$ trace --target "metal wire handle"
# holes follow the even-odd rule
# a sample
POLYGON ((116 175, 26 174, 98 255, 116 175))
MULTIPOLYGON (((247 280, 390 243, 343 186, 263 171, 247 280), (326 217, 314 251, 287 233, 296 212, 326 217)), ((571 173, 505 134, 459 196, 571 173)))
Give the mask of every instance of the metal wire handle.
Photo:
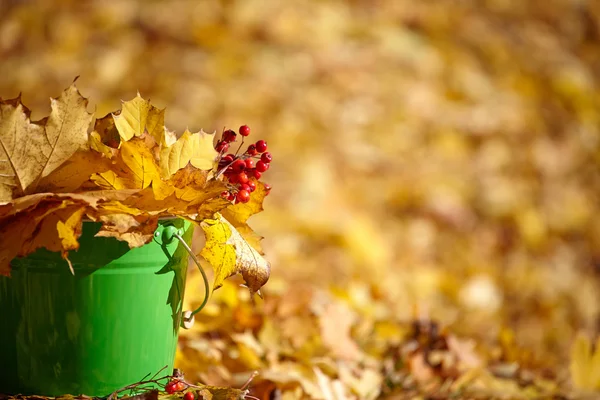
POLYGON ((173 237, 177 238, 187 251, 200 271, 204 282, 205 290, 205 296, 203 301, 200 306, 193 311, 183 311, 182 327, 185 329, 190 329, 194 324, 195 320, 194 315, 200 312, 204 308, 208 301, 210 294, 208 279, 205 272, 196 256, 181 235, 181 230, 172 225, 164 226, 162 233, 162 240, 163 244, 167 244, 172 243, 173 237))

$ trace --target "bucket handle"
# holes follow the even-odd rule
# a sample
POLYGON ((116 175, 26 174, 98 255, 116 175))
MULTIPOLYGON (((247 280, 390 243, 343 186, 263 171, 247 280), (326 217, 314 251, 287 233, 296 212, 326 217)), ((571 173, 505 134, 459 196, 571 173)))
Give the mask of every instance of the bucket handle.
POLYGON ((173 238, 177 238, 188 253, 198 268, 203 278, 205 289, 205 296, 203 301, 199 307, 192 311, 184 311, 182 315, 182 321, 181 326, 185 329, 190 329, 194 324, 195 320, 194 315, 201 311, 207 303, 210 295, 209 284, 207 276, 198 259, 181 235, 183 233, 181 229, 179 229, 172 225, 168 225, 163 228, 161 240, 163 244, 168 244, 172 242, 173 238))

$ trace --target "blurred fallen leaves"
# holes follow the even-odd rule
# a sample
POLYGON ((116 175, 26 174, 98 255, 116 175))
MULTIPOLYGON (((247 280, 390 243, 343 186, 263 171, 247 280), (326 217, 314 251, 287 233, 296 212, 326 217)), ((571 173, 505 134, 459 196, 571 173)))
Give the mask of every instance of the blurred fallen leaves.
POLYGON ((596 391, 600 390, 600 338, 597 339, 593 347, 588 337, 580 333, 575 340, 572 347, 571 360, 570 366, 571 374, 575 387, 579 389, 591 391, 596 391))
MULTIPOLYGON (((548 398, 573 395, 570 375, 571 345, 580 329, 597 337, 600 314, 600 227, 599 210, 600 76, 600 11, 597 2, 560 0, 550 2, 410 0, 388 2, 277 0, 123 2, 60 3, 11 2, 0 25, 0 90, 15 96, 22 90, 37 109, 77 73, 97 102, 100 116, 139 89, 159 104, 169 104, 169 125, 183 131, 187 124, 221 130, 223 125, 248 123, 263 133, 278 156, 270 178, 277 189, 266 200, 269 211, 253 218, 253 223, 267 239, 262 243, 277 271, 254 310, 235 279, 218 290, 192 330, 183 332, 176 361, 187 374, 210 384, 233 385, 246 379, 250 370, 261 370, 252 393, 262 399, 322 398, 326 395, 366 398, 372 392, 383 398, 446 398, 449 391, 458 398, 548 398), (338 360, 321 335, 322 314, 328 303, 350 311, 341 322, 353 321, 339 336, 350 338, 366 356, 364 361, 338 360), (414 345, 412 320, 438 322, 440 342, 450 349, 432 349, 426 358, 423 344, 414 345), (433 384, 411 376, 415 368, 421 379, 432 374, 433 384), (413 312, 413 305, 429 309, 425 316, 413 312), (457 353, 473 358, 458 361, 457 353), (462 344, 455 351, 452 337, 462 344)), ((191 306, 200 304, 199 276, 191 274, 185 296, 191 306)))

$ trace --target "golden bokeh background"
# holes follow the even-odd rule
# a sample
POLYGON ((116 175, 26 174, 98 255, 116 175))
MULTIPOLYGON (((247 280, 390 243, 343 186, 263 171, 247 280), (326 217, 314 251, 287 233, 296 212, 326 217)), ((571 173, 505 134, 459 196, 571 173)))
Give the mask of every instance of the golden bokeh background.
MULTIPOLYGON (((600 217, 600 2, 553 0, 542 3, 508 0, 462 1, 209 0, 199 1, 0 1, 0 97, 21 96, 37 118, 47 114, 49 97, 58 95, 78 75, 78 87, 101 117, 139 92, 159 107, 167 107, 166 124, 172 130, 220 130, 248 124, 255 139, 266 139, 275 161, 263 179, 274 187, 261 214, 251 219, 272 265, 272 277, 265 289, 265 300, 253 307, 235 280, 216 293, 193 330, 183 333, 177 361, 189 377, 216 384, 238 385, 256 368, 277 385, 282 398, 317 397, 324 378, 312 368, 328 359, 323 375, 360 399, 382 394, 387 352, 402 341, 408 323, 416 316, 434 319, 455 335, 473 339, 486 362, 515 362, 568 387, 569 348, 578 330, 595 337, 600 326, 600 217), (347 351, 369 354, 370 364, 350 364, 375 376, 357 390, 339 369, 345 352, 329 340, 325 320, 338 326, 347 351)), ((188 307, 200 303, 202 294, 197 273, 191 272, 187 293, 188 307)))

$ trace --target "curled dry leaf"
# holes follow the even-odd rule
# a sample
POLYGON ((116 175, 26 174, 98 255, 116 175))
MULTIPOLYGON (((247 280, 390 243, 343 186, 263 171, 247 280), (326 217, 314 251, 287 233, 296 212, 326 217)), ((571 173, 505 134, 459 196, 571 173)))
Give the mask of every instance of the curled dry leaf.
POLYGON ((218 213, 217 218, 203 221, 201 226, 206 236, 206 244, 199 255, 205 258, 213 267, 215 271, 215 278, 213 288, 215 290, 222 286, 224 279, 240 272, 252 294, 257 293, 268 280, 270 275, 270 265, 240 234, 231 223, 218 213))

